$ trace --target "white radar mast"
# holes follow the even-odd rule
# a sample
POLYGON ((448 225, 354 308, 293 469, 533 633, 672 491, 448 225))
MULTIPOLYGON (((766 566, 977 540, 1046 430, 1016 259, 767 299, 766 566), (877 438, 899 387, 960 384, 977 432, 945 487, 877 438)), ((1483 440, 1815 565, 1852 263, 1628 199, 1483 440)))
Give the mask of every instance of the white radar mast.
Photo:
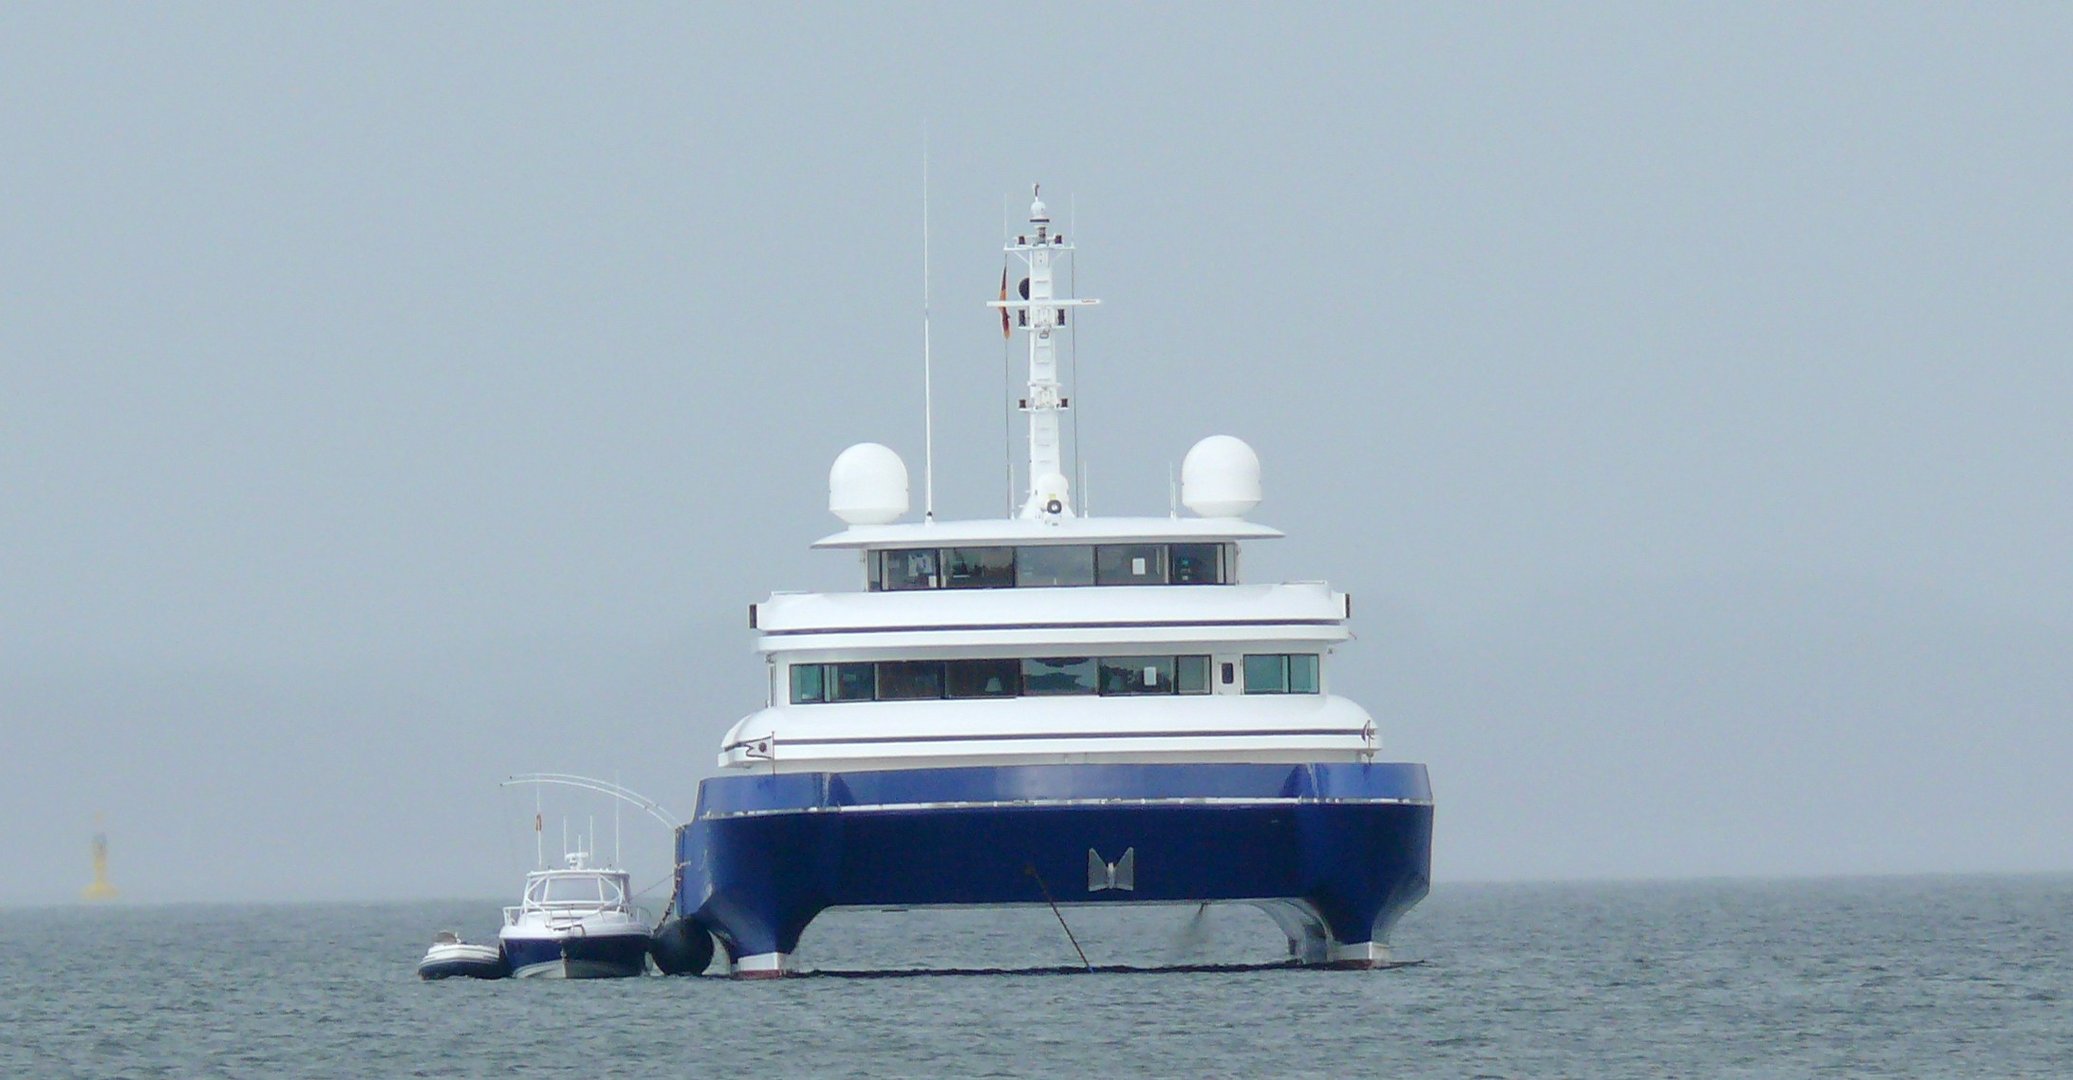
POLYGON ((1029 384, 1021 406, 1029 418, 1029 492, 1019 517, 1052 522, 1074 517, 1070 486, 1063 469, 1060 414, 1070 403, 1059 380, 1057 345, 1060 329, 1067 325, 1066 308, 1097 304, 1097 300, 1056 296, 1055 263, 1072 255, 1073 247, 1051 229, 1051 220, 1037 185, 1033 187, 1028 233, 1003 246, 1007 257, 1020 263, 1026 274, 1012 292, 1004 279, 1002 297, 988 305, 1002 310, 1004 335, 1017 328, 1024 330, 1029 346, 1029 384))

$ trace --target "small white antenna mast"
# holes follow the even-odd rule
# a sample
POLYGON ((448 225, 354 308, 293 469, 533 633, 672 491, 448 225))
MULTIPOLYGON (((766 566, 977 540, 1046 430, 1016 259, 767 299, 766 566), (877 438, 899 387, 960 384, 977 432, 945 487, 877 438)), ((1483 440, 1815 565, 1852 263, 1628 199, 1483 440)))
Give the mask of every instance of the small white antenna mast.
MULTIPOLYGON (((1081 516, 1091 516, 1089 495, 1087 489, 1087 469, 1081 451, 1081 418, 1085 402, 1084 388, 1080 382, 1077 366, 1077 331, 1081 321, 1073 318, 1067 326, 1067 367, 1078 403, 1068 413, 1072 445, 1072 454, 1078 486, 1081 516)), ((1077 196, 1075 191, 1069 198, 1069 217, 1068 224, 1072 237, 1077 238, 1077 196)), ((1069 263, 1068 291, 1070 295, 1077 296, 1077 272, 1078 260, 1075 256, 1069 263)))
POLYGON ((539 786, 535 786, 535 797, 536 869, 544 869, 544 822, 542 814, 541 793, 539 786))
POLYGON ((924 255, 924 397, 925 413, 924 522, 933 523, 933 420, 932 397, 932 363, 930 333, 930 262, 928 129, 924 119, 923 130, 922 181, 922 196, 924 255))

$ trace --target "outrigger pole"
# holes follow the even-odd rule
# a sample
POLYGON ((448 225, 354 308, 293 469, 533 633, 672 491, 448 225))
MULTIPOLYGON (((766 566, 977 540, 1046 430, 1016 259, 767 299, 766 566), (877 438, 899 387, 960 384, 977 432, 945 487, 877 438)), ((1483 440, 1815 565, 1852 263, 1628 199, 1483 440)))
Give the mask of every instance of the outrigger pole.
POLYGON ((599 779, 570 774, 533 773, 515 775, 499 783, 499 787, 523 784, 552 784, 575 787, 604 794, 626 802, 646 812, 673 832, 682 822, 653 800, 620 785, 599 779))

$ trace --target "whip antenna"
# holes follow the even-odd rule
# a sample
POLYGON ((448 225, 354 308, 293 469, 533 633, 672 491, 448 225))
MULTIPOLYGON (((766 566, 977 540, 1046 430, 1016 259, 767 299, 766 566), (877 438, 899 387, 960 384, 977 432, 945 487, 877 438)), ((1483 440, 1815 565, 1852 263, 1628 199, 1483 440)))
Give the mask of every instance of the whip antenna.
POLYGON ((924 295, 924 347, 923 351, 924 371, 925 451, 924 468, 924 521, 933 523, 933 443, 932 364, 930 333, 930 299, 928 142, 927 121, 923 123, 922 183, 922 209, 924 269, 923 275, 924 295))

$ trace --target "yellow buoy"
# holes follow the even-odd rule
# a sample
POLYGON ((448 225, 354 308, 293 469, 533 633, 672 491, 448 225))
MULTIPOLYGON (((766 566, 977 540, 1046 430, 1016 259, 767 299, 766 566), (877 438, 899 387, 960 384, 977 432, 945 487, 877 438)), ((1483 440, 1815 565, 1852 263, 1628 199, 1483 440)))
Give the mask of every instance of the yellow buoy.
POLYGON ((114 899, 118 893, 108 879, 108 847, 105 833, 97 831, 93 836, 91 845, 93 872, 93 879, 81 894, 85 901, 104 901, 114 899))

